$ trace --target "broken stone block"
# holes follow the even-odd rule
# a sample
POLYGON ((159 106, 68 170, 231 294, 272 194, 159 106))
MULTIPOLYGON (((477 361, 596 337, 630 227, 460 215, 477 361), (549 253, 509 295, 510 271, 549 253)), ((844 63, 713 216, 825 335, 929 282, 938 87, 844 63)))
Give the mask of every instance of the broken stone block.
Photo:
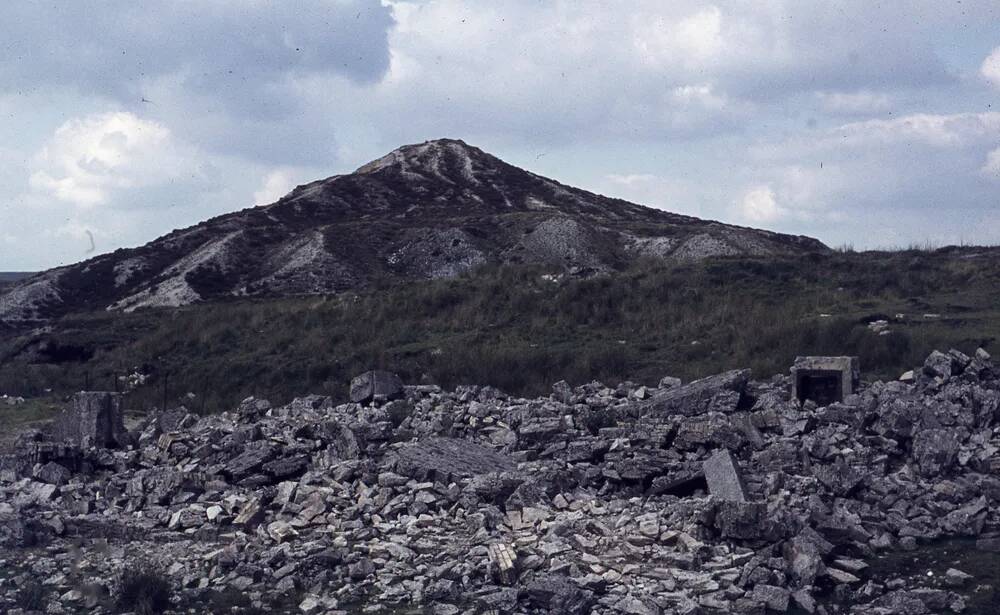
POLYGON ((58 440, 68 441, 78 446, 107 448, 124 446, 127 442, 127 433, 124 426, 120 394, 109 392, 89 391, 76 393, 72 398, 69 405, 56 421, 54 432, 58 440))
POLYGON ((827 567, 825 570, 825 574, 837 584, 852 584, 860 582, 860 579, 851 573, 832 567, 827 567))
POLYGON ((803 588, 792 593, 791 596, 797 606, 803 611, 810 614, 816 612, 817 607, 816 602, 809 591, 803 588))
POLYGON ((512 471, 516 469, 516 465, 512 459, 488 448, 467 440, 450 438, 432 438, 404 447, 398 451, 397 473, 419 480, 436 479, 446 484, 455 478, 468 477, 486 473, 512 471))
POLYGON ((929 377, 939 379, 943 382, 949 380, 953 373, 955 367, 953 358, 947 354, 934 350, 927 358, 922 368, 923 373, 929 377))
POLYGON ((360 581, 375 573, 376 569, 374 562, 371 559, 363 558, 358 561, 348 566, 348 573, 351 579, 355 581, 360 581))
POLYGON ((716 510, 714 525, 722 537, 746 540, 756 540, 761 539, 774 540, 795 532, 796 528, 787 519, 777 518, 769 514, 766 503, 759 502, 720 501, 716 510))
POLYGON ((507 544, 495 543, 489 546, 488 555, 491 565, 497 574, 497 578, 501 584, 510 586, 516 582, 517 576, 516 564, 517 562, 517 555, 507 544))
POLYGON ((949 586, 956 587, 960 587, 971 581, 974 577, 969 574, 954 568, 949 568, 945 573, 945 581, 949 586))
POLYGON ((298 532, 288 523, 283 521, 274 521, 267 526, 267 533, 276 543, 280 544, 288 541, 298 536, 298 532))
POLYGON ((823 465, 817 464, 812 467, 812 474, 835 495, 844 496, 848 495, 864 481, 865 475, 855 467, 846 463, 842 459, 838 459, 835 463, 823 465))
POLYGON ((826 357, 808 356, 796 358, 791 369, 792 379, 792 399, 802 402, 809 400, 813 401, 819 406, 825 406, 837 402, 842 402, 857 389, 860 378, 858 357, 826 357))
POLYGON ((725 449, 717 452, 703 463, 703 470, 710 494, 717 499, 744 502, 748 500, 747 489, 739 465, 728 450, 725 449))
POLYGON ((536 578, 526 589, 528 600, 533 607, 540 609, 547 613, 558 615, 576 615, 590 612, 594 602, 594 596, 592 592, 578 587, 566 576, 554 574, 536 578))
MULTIPOLYGON (((732 392, 742 395, 750 376, 750 369, 730 371, 694 381, 686 385, 677 386, 658 391, 650 400, 641 404, 640 408, 644 414, 664 416, 674 414, 693 416, 705 413, 710 409, 713 399, 721 393, 732 392)), ((725 396, 726 401, 732 401, 732 396, 725 396)))
POLYGON ((765 605, 770 611, 785 612, 788 610, 790 595, 789 590, 773 585, 759 584, 754 587, 752 596, 755 600, 765 605))
POLYGON ((362 374, 352 379, 350 386, 350 398, 353 403, 365 404, 374 401, 382 402, 401 398, 403 394, 403 384, 398 376, 390 372, 379 370, 373 370, 362 374))
POLYGON ((39 467, 34 473, 35 478, 40 481, 54 485, 61 486, 67 483, 71 477, 70 470, 61 465, 51 461, 39 467))
POLYGON ((264 517, 264 512, 261 500, 255 499, 250 501, 244 506, 239 514, 234 521, 234 524, 252 527, 260 524, 264 517))
POLYGON ((693 450, 700 446, 710 447, 717 446, 736 449, 742 447, 746 439, 744 434, 733 423, 730 418, 720 413, 707 413, 701 417, 684 421, 679 427, 674 442, 675 447, 682 450, 693 450))
POLYGON ((927 429, 918 432, 914 438, 913 447, 913 454, 920 472, 923 476, 932 477, 947 471, 953 467, 956 461, 960 446, 958 436, 954 429, 927 429))

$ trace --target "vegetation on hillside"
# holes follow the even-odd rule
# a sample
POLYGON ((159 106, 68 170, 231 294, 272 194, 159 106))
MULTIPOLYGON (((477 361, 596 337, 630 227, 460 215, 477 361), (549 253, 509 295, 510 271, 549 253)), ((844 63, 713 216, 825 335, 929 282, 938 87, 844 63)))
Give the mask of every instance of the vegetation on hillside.
POLYGON ((838 253, 795 258, 727 259, 682 264, 647 261, 615 274, 585 279, 561 278, 537 267, 484 269, 458 278, 382 287, 363 293, 329 297, 219 303, 129 314, 102 312, 65 317, 46 332, 10 336, 0 341, 0 393, 36 397, 50 390, 58 396, 84 387, 114 389, 116 376, 145 373, 128 398, 134 408, 182 403, 197 411, 226 410, 250 394, 281 401, 310 392, 345 397, 350 376, 372 367, 396 370, 410 383, 431 382, 448 387, 464 383, 490 384, 514 394, 543 394, 558 380, 580 383, 596 379, 612 384, 625 378, 654 385, 665 374, 691 379, 729 368, 750 366, 759 378, 785 372, 798 354, 859 354, 865 378, 891 378, 921 362, 931 349, 956 347, 969 352, 1000 337, 1000 253, 991 250, 947 249, 930 252, 838 253), (866 324, 879 319, 890 320, 887 335, 874 332, 866 324))

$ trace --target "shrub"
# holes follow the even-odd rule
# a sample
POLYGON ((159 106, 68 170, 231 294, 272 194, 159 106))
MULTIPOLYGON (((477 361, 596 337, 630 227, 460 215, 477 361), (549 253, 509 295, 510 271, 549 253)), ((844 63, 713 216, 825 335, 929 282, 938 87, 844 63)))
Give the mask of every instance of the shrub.
POLYGON ((124 611, 134 612, 138 615, 155 615, 163 612, 169 608, 172 589, 170 581, 163 571, 151 563, 143 561, 124 567, 117 579, 115 594, 118 608, 124 611))
POLYGON ((46 609, 48 590, 37 580, 31 579, 19 588, 16 597, 17 606, 28 611, 42 611, 46 609))

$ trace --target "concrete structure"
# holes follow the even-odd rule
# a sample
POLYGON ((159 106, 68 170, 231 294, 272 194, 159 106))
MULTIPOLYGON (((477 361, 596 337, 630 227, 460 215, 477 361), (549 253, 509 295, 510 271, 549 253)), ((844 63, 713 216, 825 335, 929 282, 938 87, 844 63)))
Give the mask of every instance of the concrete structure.
POLYGON ((703 463, 703 470, 710 494, 715 498, 728 501, 747 502, 748 494, 739 465, 728 450, 724 449, 715 453, 703 463))
POLYGON ((842 401, 855 392, 859 384, 860 374, 858 358, 845 356, 835 357, 797 357, 791 369, 792 379, 791 397, 801 402, 812 399, 819 407, 842 401))
POLYGON ((55 436, 58 441, 69 442, 84 448, 94 446, 103 448, 125 446, 127 438, 121 406, 121 395, 116 393, 97 391, 77 392, 71 400, 70 404, 56 421, 55 436))

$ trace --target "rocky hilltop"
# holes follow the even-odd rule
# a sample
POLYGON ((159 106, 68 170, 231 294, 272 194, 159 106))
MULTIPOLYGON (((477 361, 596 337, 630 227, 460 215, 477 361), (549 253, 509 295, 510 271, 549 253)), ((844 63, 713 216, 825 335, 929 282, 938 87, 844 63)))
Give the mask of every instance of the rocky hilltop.
POLYGON ((790 399, 788 376, 755 382, 744 369, 685 384, 665 377, 659 387, 556 384, 550 397, 519 400, 487 387, 405 386, 388 373, 370 372, 352 382, 351 403, 334 405, 328 397, 305 397, 281 408, 251 397, 230 413, 200 417, 179 408, 149 418, 127 431, 112 393, 81 393, 49 433, 27 433, 0 466, 0 610, 14 614, 28 600, 47 613, 106 612, 121 598, 121 571, 151 570, 172 611, 230 612, 237 595, 244 611, 317 613, 376 612, 415 605, 437 615, 484 613, 618 614, 837 613, 904 615, 956 612, 994 613, 996 571, 1000 540, 1000 377, 987 352, 935 352, 904 381, 863 383, 857 392, 826 406, 790 399), (967 540, 962 550, 923 569, 895 564, 951 537, 967 540), (978 571, 958 562, 958 552, 995 558, 978 571))
POLYGON ((99 256, 81 263, 44 272, 0 292, 0 326, 30 325, 67 312, 89 309, 133 310, 141 307, 178 306, 221 297, 329 294, 363 287, 378 279, 414 279, 452 276, 484 264, 539 263, 582 274, 608 270, 641 256, 671 259, 698 259, 711 256, 785 254, 827 250, 818 240, 726 225, 666 212, 572 188, 515 167, 459 140, 438 140, 400 148, 350 174, 336 176, 299 187, 275 203, 221 216, 167 235, 141 247, 99 256))

